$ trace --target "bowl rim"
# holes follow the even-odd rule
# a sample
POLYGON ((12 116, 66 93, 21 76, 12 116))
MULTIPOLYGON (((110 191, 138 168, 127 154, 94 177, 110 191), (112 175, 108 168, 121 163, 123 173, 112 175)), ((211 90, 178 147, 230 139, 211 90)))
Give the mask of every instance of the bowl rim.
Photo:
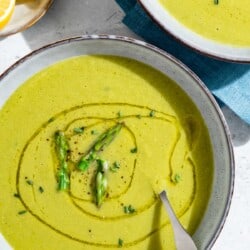
POLYGON ((220 218, 217 229, 214 233, 213 236, 205 249, 210 249, 214 244, 219 236, 224 226, 226 220, 228 216, 232 200, 234 188, 235 178, 235 161, 232 141, 230 131, 225 118, 220 108, 215 99, 207 87, 195 73, 179 60, 170 54, 159 48, 153 45, 143 41, 129 37, 118 35, 111 35, 103 34, 101 35, 89 35, 77 36, 64 39, 45 45, 21 58, 7 69, 0 75, 0 85, 3 78, 4 78, 16 68, 20 65, 27 61, 34 56, 48 49, 55 47, 73 42, 79 42, 89 40, 107 40, 123 42, 133 44, 144 48, 152 51, 159 54, 165 58, 165 59, 170 61, 185 72, 195 81, 198 86, 206 95, 210 101, 213 107, 217 114, 223 129, 228 149, 230 177, 229 189, 227 195, 227 201, 224 209, 223 216, 220 218))
POLYGON ((2 31, 3 31, 2 33, 0 29, 0 38, 4 38, 9 36, 12 35, 16 34, 16 33, 24 31, 32 26, 36 23, 44 16, 51 6, 54 1, 55 0, 47 0, 46 4, 42 10, 37 13, 34 17, 27 22, 27 23, 20 26, 18 26, 14 29, 11 30, 7 32, 4 32, 4 28, 2 31))
MULTIPOLYGON (((228 62, 232 62, 244 64, 249 64, 250 62, 250 55, 248 58, 244 58, 240 56, 232 55, 230 55, 226 53, 218 54, 214 51, 203 49, 202 48, 192 44, 190 41, 190 43, 181 37, 173 33, 171 29, 169 28, 158 18, 154 14, 148 7, 145 2, 146 0, 137 0, 137 1, 142 8, 151 19, 151 20, 159 26, 163 32, 165 32, 173 38, 178 42, 187 47, 198 53, 209 57, 218 60, 228 62)), ((203 37, 203 39, 215 44, 217 43, 212 40, 210 40, 203 37)), ((224 47, 230 47, 230 44, 223 44, 221 44, 226 46, 224 47)), ((233 50, 236 50, 237 48, 238 47, 234 48, 233 47, 232 45, 233 50)), ((250 47, 247 47, 247 50, 248 48, 250 53, 250 47)), ((189 30, 188 27, 187 30, 189 30)), ((199 36, 198 34, 197 37, 199 36)))

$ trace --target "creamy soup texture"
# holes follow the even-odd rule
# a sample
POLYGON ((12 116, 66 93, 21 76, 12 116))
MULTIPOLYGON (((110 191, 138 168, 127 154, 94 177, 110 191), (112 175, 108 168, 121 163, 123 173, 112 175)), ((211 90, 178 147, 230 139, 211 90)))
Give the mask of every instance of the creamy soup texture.
POLYGON ((167 215, 156 194, 166 188, 171 203, 182 224, 191 234, 195 232, 205 211, 211 191, 213 172, 213 159, 208 132, 200 114, 188 96, 171 80, 157 70, 131 59, 109 56, 82 56, 60 62, 38 73, 24 83, 9 99, 0 111, 0 169, 1 173, 0 178, 0 231, 14 249, 44 249, 48 250, 61 249, 115 249, 121 247, 132 249, 175 249, 172 229, 167 215), (109 162, 109 168, 106 173, 107 181, 107 191, 101 206, 97 206, 95 200, 95 177, 97 168, 94 162, 86 171, 81 171, 75 167, 80 159, 91 148, 101 135, 118 124, 123 124, 115 139, 98 153, 99 157, 109 162), (55 131, 61 131, 68 140, 68 155, 69 187, 63 191, 58 190, 58 177, 59 163, 55 143, 55 131))
POLYGON ((228 44, 239 46, 250 46, 250 7, 249 0, 242 0, 238 1, 234 0, 219 0, 217 5, 214 0, 159 0, 162 5, 181 23, 193 31, 209 39, 228 44))

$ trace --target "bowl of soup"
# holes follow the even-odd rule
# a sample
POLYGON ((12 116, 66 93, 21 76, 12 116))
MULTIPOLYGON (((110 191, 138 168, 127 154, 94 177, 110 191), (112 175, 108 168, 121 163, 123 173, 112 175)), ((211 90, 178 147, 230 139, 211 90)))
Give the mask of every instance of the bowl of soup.
POLYGON ((209 249, 214 243, 223 227, 231 203, 234 179, 234 161, 229 132, 222 114, 214 99, 203 83, 185 66, 170 55, 151 45, 131 38, 103 35, 94 35, 68 39, 46 46, 26 56, 5 72, 0 78, 0 145, 1 165, 0 186, 1 190, 0 203, 0 214, 1 250, 7 244, 15 249, 116 249, 122 247, 129 249, 175 249, 174 235, 168 216, 158 197, 160 191, 167 190, 170 202, 183 227, 190 233, 199 249, 209 249))
POLYGON ((182 0, 157 0, 153 1, 149 0, 139 0, 140 3, 150 16, 166 31, 178 40, 199 52, 220 59, 241 62, 250 62, 250 36, 248 31, 250 28, 250 16, 249 18, 250 8, 248 0, 236 1, 212 0, 199 1, 195 0, 180 1, 182 0))

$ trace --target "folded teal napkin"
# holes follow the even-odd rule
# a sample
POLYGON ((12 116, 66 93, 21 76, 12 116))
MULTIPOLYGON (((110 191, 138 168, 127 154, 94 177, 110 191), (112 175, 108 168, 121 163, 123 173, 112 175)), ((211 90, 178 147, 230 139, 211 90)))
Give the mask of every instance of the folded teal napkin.
POLYGON ((207 86, 214 95, 218 99, 225 104, 246 122, 250 124, 250 65, 224 62, 209 58, 198 53, 178 42, 165 32, 156 24, 151 19, 143 10, 136 0, 116 0, 126 14, 126 15, 123 21, 130 29, 147 41, 157 46, 173 55, 180 60, 195 72, 207 86))

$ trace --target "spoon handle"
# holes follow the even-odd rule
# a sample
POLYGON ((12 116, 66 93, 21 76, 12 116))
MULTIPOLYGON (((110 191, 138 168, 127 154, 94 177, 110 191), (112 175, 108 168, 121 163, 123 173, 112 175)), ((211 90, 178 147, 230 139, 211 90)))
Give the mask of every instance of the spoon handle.
POLYGON ((197 248, 194 243, 191 237, 185 230, 180 223, 175 214, 170 204, 166 194, 166 191, 162 191, 160 194, 160 197, 167 211, 173 228, 176 246, 177 250, 197 250, 197 248))

